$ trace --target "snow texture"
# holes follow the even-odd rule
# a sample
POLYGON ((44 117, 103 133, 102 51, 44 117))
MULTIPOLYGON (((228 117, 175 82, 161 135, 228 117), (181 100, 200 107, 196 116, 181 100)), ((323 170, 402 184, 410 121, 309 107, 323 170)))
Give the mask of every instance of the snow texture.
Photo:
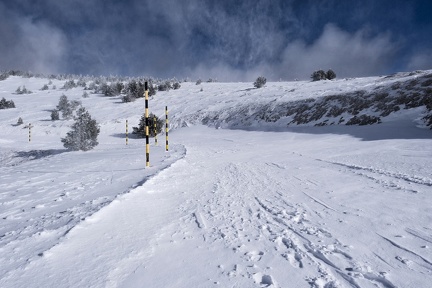
POLYGON ((388 76, 311 82, 271 82, 257 90, 251 83, 182 83, 181 88, 157 93, 150 101, 150 111, 163 120, 168 105, 170 121, 170 149, 165 153, 165 145, 151 143, 151 167, 146 167, 145 140, 129 136, 128 146, 125 141, 125 121, 131 126, 138 124, 144 110, 144 99, 122 104, 122 95, 111 97, 90 93, 84 99, 82 86, 59 89, 69 81, 52 79, 48 89, 40 89, 50 80, 42 78, 11 76, 0 82, 0 98, 13 99, 16 108, 0 110, 0 287, 381 287, 428 287, 432 279, 432 132, 423 118, 430 113, 429 70, 388 76), (50 114, 62 93, 72 100, 79 100, 100 126, 99 145, 88 151, 69 151, 63 148, 61 140, 71 128, 75 120, 51 121, 50 114), (355 116, 368 125, 344 125, 355 116), (16 87, 25 87, 34 92, 30 94, 14 94, 16 87), (22 117, 25 125, 16 126, 17 117, 22 117))

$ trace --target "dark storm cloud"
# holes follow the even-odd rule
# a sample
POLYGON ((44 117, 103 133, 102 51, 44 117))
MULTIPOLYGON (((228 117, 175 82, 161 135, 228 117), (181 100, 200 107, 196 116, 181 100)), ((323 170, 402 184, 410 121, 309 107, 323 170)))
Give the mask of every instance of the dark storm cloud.
POLYGON ((62 1, 52 0, 15 0, 0 5, 0 69, 21 69, 47 73, 146 75, 160 77, 217 78, 221 80, 251 80, 261 74, 272 80, 301 78, 305 79, 316 69, 333 69, 342 77, 384 74, 406 69, 430 69, 432 57, 429 51, 431 40, 427 39, 431 29, 431 20, 423 11, 431 6, 423 1, 351 1, 273 0, 231 1, 227 0, 211 1, 190 0, 186 1, 162 0, 89 1, 85 0, 62 1))
POLYGON ((0 61, 0 68, 19 69, 27 70, 28 69, 39 72, 56 72, 61 70, 62 60, 66 47, 66 40, 61 30, 42 20, 35 22, 29 17, 18 15, 5 9, 4 5, 0 3, 0 61))

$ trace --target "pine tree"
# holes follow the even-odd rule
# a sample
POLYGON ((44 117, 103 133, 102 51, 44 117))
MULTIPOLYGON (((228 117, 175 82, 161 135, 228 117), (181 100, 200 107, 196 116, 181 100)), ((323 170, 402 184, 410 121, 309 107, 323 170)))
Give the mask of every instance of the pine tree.
POLYGON ((179 82, 175 82, 173 85, 173 89, 176 90, 180 88, 181 86, 179 82))
POLYGON ((63 87, 63 89, 67 90, 77 87, 77 85, 74 80, 68 80, 70 81, 66 81, 63 87))
POLYGON ((315 81, 326 80, 327 78, 326 72, 323 70, 316 70, 318 71, 314 71, 311 76, 312 80, 315 81))
POLYGON ((149 90, 149 96, 153 96, 156 95, 157 91, 156 87, 154 86, 153 86, 152 82, 149 82, 149 88, 148 86, 149 90))
POLYGON ((70 101, 68 100, 67 96, 63 94, 60 98, 57 106, 57 110, 62 112, 62 118, 65 119, 71 119, 73 116, 73 112, 82 104, 81 101, 76 100, 70 101))
POLYGON ((331 69, 329 69, 326 74, 326 78, 329 80, 332 80, 336 78, 336 73, 331 69))
POLYGON ((254 83, 254 87, 259 88, 263 87, 266 83, 266 81, 267 81, 265 77, 261 76, 259 77, 258 77, 254 83))
POLYGON ((97 139, 100 129, 97 124, 96 120, 92 119, 89 113, 84 107, 80 107, 77 112, 76 122, 72 126, 72 131, 68 132, 66 137, 61 139, 62 143, 64 143, 64 147, 71 150, 78 151, 78 150, 87 151, 92 149, 99 144, 97 139))
POLYGON ((126 88, 127 92, 127 94, 132 96, 132 97, 136 98, 140 97, 138 95, 138 91, 137 82, 134 80, 133 80, 128 83, 126 88))
POLYGON ((65 96, 64 94, 60 97, 59 102, 56 108, 57 108, 57 110, 61 111, 69 107, 70 106, 69 101, 66 95, 65 96))
POLYGON ((59 120, 59 114, 58 110, 54 109, 53 111, 52 109, 51 115, 51 119, 52 121, 59 120))
POLYGON ((165 82, 158 85, 158 91, 170 91, 168 90, 172 89, 172 87, 170 81, 165 81, 165 82))
MULTIPOLYGON (((149 137, 154 137, 158 134, 161 133, 163 125, 164 125, 163 120, 160 119, 152 113, 150 113, 149 116, 149 137), (155 128, 155 124, 156 122, 156 126, 155 128)), ((146 136, 145 131, 146 120, 145 115, 143 115, 140 120, 139 126, 137 127, 133 127, 133 134, 137 134, 140 137, 144 137, 146 136)))
POLYGON ((7 100, 3 97, 0 101, 0 109, 2 109, 15 108, 15 105, 13 101, 11 100, 7 100))

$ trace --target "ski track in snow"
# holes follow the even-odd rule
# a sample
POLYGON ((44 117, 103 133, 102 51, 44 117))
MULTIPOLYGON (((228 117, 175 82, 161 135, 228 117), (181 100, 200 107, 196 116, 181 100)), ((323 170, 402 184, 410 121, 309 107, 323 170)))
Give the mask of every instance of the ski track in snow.
MULTIPOLYGON (((179 130, 177 137, 186 145, 187 156, 111 205, 107 206, 69 233, 63 242, 29 264, 25 270, 18 270, 9 274, 6 279, 15 279, 16 283, 28 283, 30 276, 37 283, 50 286, 51 280, 36 275, 54 276, 59 265, 73 265, 88 253, 93 255, 89 263, 81 263, 78 271, 71 271, 62 279, 54 277, 55 281, 66 286, 70 283, 87 286, 126 287, 138 285, 161 287, 209 286, 213 285, 249 287, 284 287, 293 283, 299 287, 399 287, 391 281, 396 261, 414 262, 409 271, 431 274, 430 263, 422 256, 381 235, 372 240, 368 235, 367 241, 382 241, 379 247, 389 245, 402 251, 392 260, 376 251, 361 248, 363 237, 346 239, 346 233, 364 233, 371 228, 361 221, 375 221, 368 218, 366 212, 358 211, 352 201, 334 201, 331 194, 343 196, 344 185, 339 186, 323 178, 313 176, 316 169, 326 169, 327 177, 335 181, 344 180, 348 175, 336 165, 294 153, 287 148, 281 151, 285 156, 282 160, 269 155, 260 155, 253 144, 248 143, 247 137, 254 139, 252 135, 242 135, 246 140, 235 139, 227 140, 233 132, 219 131, 206 128, 179 130), (190 261, 195 251, 201 251, 195 264, 187 263, 188 268, 178 263, 167 263, 169 255, 173 254, 173 262, 190 261), (200 147, 198 138, 203 135, 210 139, 208 147, 200 147), (175 278, 169 277, 170 269, 180 269, 175 278), (105 239, 96 250, 99 239, 105 239), (220 140, 218 134, 224 135, 226 139, 220 140), (110 247, 116 247, 115 251, 109 251, 110 247), (179 133, 190 134, 187 138, 179 133)), ((381 186, 374 181, 357 180, 352 181, 363 189, 377 189, 381 186)), ((423 235, 420 240, 429 237, 408 228, 408 234, 423 235)), ((278 138, 267 146, 277 145, 278 138)))
POLYGON ((432 178, 424 178, 413 175, 414 176, 403 174, 395 173, 387 171, 380 169, 376 169, 367 167, 363 167, 355 165, 348 165, 340 163, 333 162, 333 164, 348 168, 359 175, 369 178, 385 186, 398 189, 403 190, 414 193, 418 193, 418 190, 414 190, 413 186, 414 187, 419 186, 427 186, 432 187, 432 178))

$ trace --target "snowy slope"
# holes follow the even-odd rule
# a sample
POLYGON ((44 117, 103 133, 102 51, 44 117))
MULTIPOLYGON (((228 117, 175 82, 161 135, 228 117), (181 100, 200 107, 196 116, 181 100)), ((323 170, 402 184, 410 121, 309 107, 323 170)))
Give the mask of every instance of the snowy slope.
MULTIPOLYGON (((385 116, 371 105, 358 112, 379 116, 381 124, 362 126, 331 125, 322 127, 314 124, 337 122, 342 115, 317 119, 307 123, 292 123, 294 115, 286 115, 287 108, 295 104, 326 102, 326 97, 363 91, 366 98, 379 90, 397 98, 401 91, 412 91, 427 95, 429 71, 392 76, 317 82, 287 82, 269 83, 262 89, 253 89, 251 83, 182 83, 181 89, 158 93, 150 101, 150 111, 163 118, 165 105, 169 107, 171 124, 170 151, 165 153, 163 145, 151 147, 151 168, 145 168, 144 140, 131 138, 127 147, 124 138, 125 120, 136 126, 144 108, 142 98, 132 103, 121 103, 120 97, 105 97, 94 94, 82 99, 83 89, 60 90, 65 81, 53 80, 49 90, 39 90, 49 80, 41 78, 10 77, 0 82, 0 97, 15 101, 16 109, 0 110, 0 170, 0 287, 427 287, 432 279, 432 163, 432 133, 421 119, 427 112, 426 105, 404 109, 407 103, 400 103, 400 109, 385 116), (59 139, 65 135, 73 121, 50 121, 50 113, 62 94, 82 102, 101 126, 100 145, 88 152, 67 152, 59 139), (32 141, 28 143, 28 129, 14 125, 19 117, 32 125, 32 141), (34 93, 22 95, 13 94, 17 87, 23 85, 34 93), (417 80, 412 90, 405 88, 417 80)), ((345 110, 344 119, 355 116, 345 110)), ((316 111, 311 105, 306 111, 316 111)))

